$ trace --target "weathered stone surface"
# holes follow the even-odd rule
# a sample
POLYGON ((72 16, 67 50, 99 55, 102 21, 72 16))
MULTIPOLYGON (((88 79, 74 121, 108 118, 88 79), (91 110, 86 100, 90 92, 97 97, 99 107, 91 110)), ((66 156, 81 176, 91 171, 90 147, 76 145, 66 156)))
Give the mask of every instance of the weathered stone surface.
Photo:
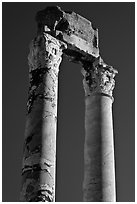
POLYGON ((64 12, 58 7, 50 7, 38 12, 36 16, 36 20, 38 24, 38 31, 37 36, 32 42, 30 48, 30 53, 28 57, 29 63, 29 73, 30 79, 29 96, 27 106, 27 116, 24 147, 24 153, 22 171, 22 182, 21 201, 33 201, 50 202, 55 201, 55 173, 56 151, 56 133, 57 111, 57 101, 58 75, 59 67, 63 54, 67 55, 69 60, 83 64, 82 73, 84 77, 83 82, 85 93, 85 135, 84 158, 85 166, 83 188, 83 194, 84 201, 105 202, 115 201, 115 183, 114 160, 113 134, 112 115, 111 107, 113 100, 112 93, 115 83, 114 78, 117 72, 112 66, 105 64, 99 54, 98 41, 98 30, 93 28, 92 23, 88 20, 73 12, 64 12))
POLYGON ((39 201, 43 202, 50 201, 48 202, 55 201, 55 174, 56 164, 56 133, 57 111, 57 99, 58 77, 59 66, 61 61, 62 50, 64 49, 66 45, 50 35, 45 33, 44 35, 38 35, 32 42, 30 47, 29 62, 29 69, 30 80, 29 97, 27 105, 27 116, 25 134, 24 150, 23 155, 22 174, 21 201, 39 201))
POLYGON ((112 110, 112 101, 109 97, 102 95, 94 94, 96 95, 91 95, 85 98, 85 133, 84 156, 84 170, 83 193, 83 202, 113 202, 116 200, 115 187, 115 177, 114 154, 113 133, 112 110))
POLYGON ((115 185, 115 176, 114 153, 113 134, 112 111, 112 106, 113 98, 112 94, 115 84, 114 78, 117 72, 113 67, 108 65, 104 63, 100 56, 97 58, 92 58, 92 61, 83 61, 82 73, 84 77, 83 82, 85 93, 85 133, 84 156, 84 170, 83 193, 83 201, 88 202, 113 202, 116 200, 115 185))
POLYGON ((87 58, 92 56, 97 57, 99 56, 98 39, 98 30, 93 28, 92 23, 88 20, 77 14, 73 12, 66 12, 62 11, 59 7, 47 7, 47 8, 43 10, 38 12, 36 16, 36 20, 38 24, 38 31, 39 33, 44 32, 49 33, 53 36, 67 43, 68 45, 68 49, 70 50, 74 50, 81 54, 85 57, 87 58))
POLYGON ((107 95, 112 98, 112 92, 114 88, 115 84, 114 76, 118 73, 117 70, 103 62, 102 58, 100 57, 97 58, 93 58, 95 59, 91 62, 85 61, 83 65, 83 67, 81 71, 84 77, 83 82, 84 87, 85 91, 85 95, 88 96, 95 94, 102 94, 107 95))

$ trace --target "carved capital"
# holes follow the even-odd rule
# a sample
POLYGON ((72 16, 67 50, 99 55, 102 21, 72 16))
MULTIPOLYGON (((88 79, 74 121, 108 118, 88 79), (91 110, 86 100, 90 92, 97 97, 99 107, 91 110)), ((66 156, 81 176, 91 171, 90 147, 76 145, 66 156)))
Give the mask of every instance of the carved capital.
POLYGON ((106 64, 105 64, 101 58, 101 57, 97 58, 94 58, 96 59, 92 62, 85 62, 83 65, 82 71, 81 71, 84 77, 83 82, 84 87, 86 96, 90 96, 92 94, 100 93, 106 95, 107 95, 110 97, 112 97, 112 92, 114 88, 115 84, 115 82, 114 78, 117 72, 117 70, 113 68, 113 67, 106 64))
POLYGON ((32 41, 32 42, 30 46, 30 52, 28 56, 29 70, 30 72, 36 69, 45 68, 49 68, 47 69, 53 68, 57 68, 58 70, 58 64, 60 64, 61 60, 62 51, 65 47, 66 49, 66 44, 60 41, 48 34, 44 33, 45 34, 39 35, 32 41))
POLYGON ((29 90, 29 97, 27 105, 28 109, 28 114, 30 111, 34 100, 39 97, 44 98, 48 95, 44 93, 46 92, 45 90, 47 86, 49 90, 50 91, 46 91, 51 94, 47 96, 51 98, 55 98, 54 89, 56 89, 56 85, 58 80, 58 76, 59 66, 61 62, 62 56, 62 50, 66 48, 66 44, 62 42, 50 35, 45 33, 42 34, 37 36, 32 42, 30 46, 30 52, 28 56, 29 70, 30 85, 29 90), (47 79, 45 82, 45 75, 47 79))

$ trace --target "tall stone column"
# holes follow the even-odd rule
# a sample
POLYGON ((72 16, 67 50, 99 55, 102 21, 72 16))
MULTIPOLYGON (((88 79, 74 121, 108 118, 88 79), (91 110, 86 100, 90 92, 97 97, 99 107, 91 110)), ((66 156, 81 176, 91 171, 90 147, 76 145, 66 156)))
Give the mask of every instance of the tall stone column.
POLYGON ((62 49, 65 49, 65 44, 50 35, 45 33, 41 33, 33 40, 30 49, 30 53, 28 57, 29 63, 29 72, 30 80, 29 97, 27 105, 28 110, 27 116, 24 147, 23 154, 22 177, 21 195, 20 198, 21 201, 40 201, 44 202, 49 201, 55 201, 55 189, 56 149, 56 135, 57 113, 57 102, 58 76, 59 66, 61 61, 62 49))
POLYGON ((83 81, 85 92, 85 133, 84 156, 84 171, 83 194, 83 199, 86 203, 88 201, 95 202, 110 202, 116 200, 115 185, 115 166, 114 155, 113 132, 112 109, 112 104, 113 100, 112 93, 115 84, 114 77, 117 72, 113 67, 106 65, 100 57, 94 59, 92 63, 90 62, 85 62, 83 65, 82 74, 85 76, 83 81))

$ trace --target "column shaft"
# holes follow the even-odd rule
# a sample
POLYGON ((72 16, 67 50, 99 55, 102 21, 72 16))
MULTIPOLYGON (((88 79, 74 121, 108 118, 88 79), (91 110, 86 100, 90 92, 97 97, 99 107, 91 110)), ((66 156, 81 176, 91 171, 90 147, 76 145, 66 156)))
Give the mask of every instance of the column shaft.
POLYGON ((83 83, 85 91, 85 133, 84 156, 84 170, 83 193, 83 200, 87 202, 87 201, 96 202, 114 202, 116 198, 115 191, 115 177, 114 152, 113 133, 112 110, 112 104, 113 100, 112 93, 115 84, 114 77, 117 72, 113 67, 106 65, 100 57, 95 59, 94 59, 92 63, 86 62, 83 66, 82 73, 84 77, 83 83))
POLYGON ((51 36, 47 34, 43 34, 36 37, 33 41, 30 48, 29 60, 30 74, 30 80, 29 97, 27 105, 28 109, 25 134, 25 138, 23 154, 22 178, 21 195, 21 201, 51 201, 55 201, 55 189, 56 149, 56 134, 57 112, 57 99, 58 77, 59 66, 61 61, 62 50, 63 44, 51 36))
POLYGON ((84 169, 84 181, 83 185, 84 193, 84 201, 101 202, 106 202, 115 201, 115 183, 114 160, 114 156, 113 135, 112 112, 111 107, 112 101, 109 97, 100 95, 94 95, 86 98, 85 103, 85 128, 86 132, 85 136, 84 153, 85 168, 84 169))

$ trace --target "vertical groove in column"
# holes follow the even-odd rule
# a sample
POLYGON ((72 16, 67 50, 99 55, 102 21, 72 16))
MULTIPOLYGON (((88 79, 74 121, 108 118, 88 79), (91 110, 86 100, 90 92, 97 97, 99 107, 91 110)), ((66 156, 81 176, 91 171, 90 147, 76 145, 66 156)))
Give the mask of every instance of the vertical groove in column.
POLYGON ((113 134, 112 111, 112 104, 113 100, 112 93, 115 84, 114 77, 117 72, 113 67, 106 65, 100 57, 94 59, 93 62, 85 62, 83 65, 82 73, 84 77, 83 83, 85 91, 85 133, 84 156, 84 170, 83 193, 83 201, 88 202, 114 202, 116 197, 115 192, 115 177, 114 154, 113 134))
POLYGON ((48 34, 41 34, 36 37, 32 42, 30 49, 30 53, 28 58, 30 70, 29 69, 30 81, 29 96, 27 105, 28 111, 26 122, 25 138, 23 154, 22 177, 22 181, 20 201, 24 201, 49 202, 55 201, 55 177, 56 149, 56 134, 57 112, 57 98, 58 76, 59 67, 61 60, 62 50, 64 47, 66 45, 48 34))

